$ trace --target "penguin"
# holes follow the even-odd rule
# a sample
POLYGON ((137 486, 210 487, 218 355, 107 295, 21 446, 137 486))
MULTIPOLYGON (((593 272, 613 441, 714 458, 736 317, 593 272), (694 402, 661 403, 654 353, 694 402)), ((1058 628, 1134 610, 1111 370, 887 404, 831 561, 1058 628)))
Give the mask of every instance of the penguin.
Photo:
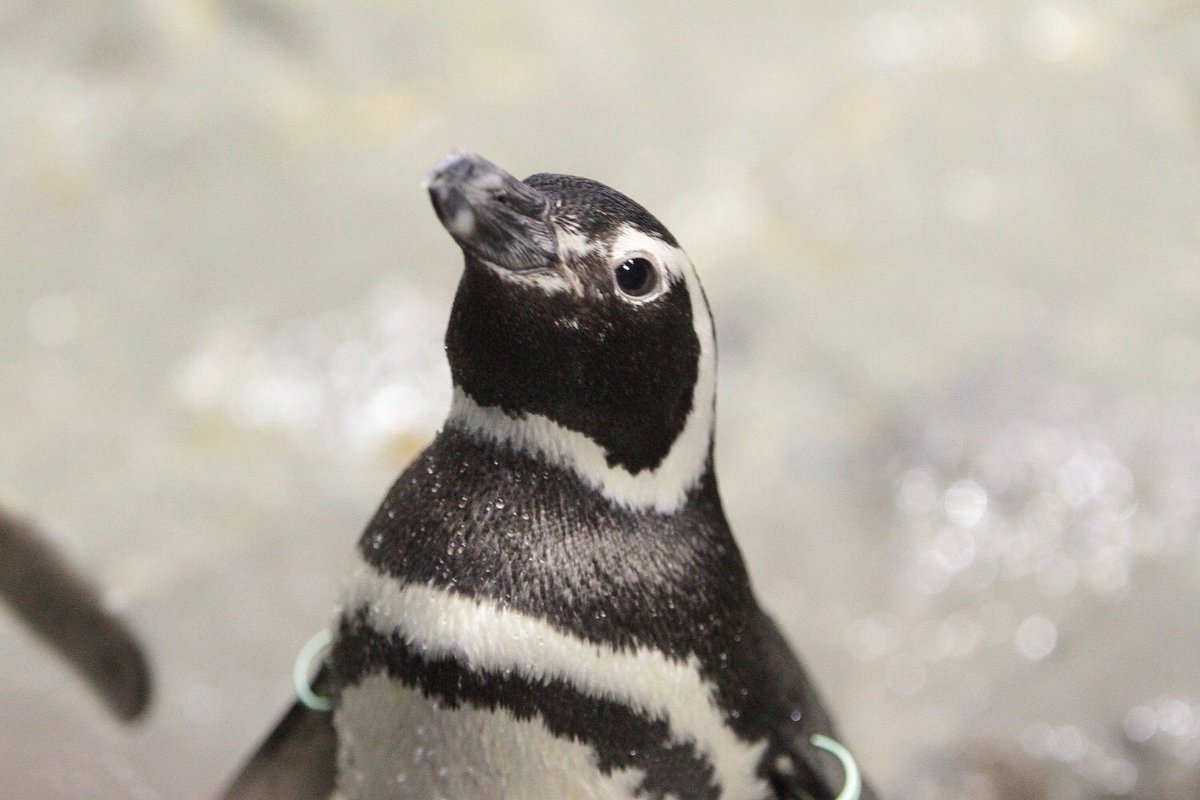
POLYGON ((361 563, 348 583, 318 683, 333 697, 332 715, 295 707, 225 797, 270 796, 263 787, 286 786, 289 796, 377 800, 418 797, 451 800, 767 800, 877 797, 861 780, 817 692, 773 620, 761 609, 722 507, 713 461, 716 378, 716 329, 696 271, 672 234, 645 207, 593 179, 541 172, 521 181, 477 154, 453 154, 434 168, 426 183, 437 217, 463 253, 465 264, 444 338, 453 384, 453 400, 444 428, 394 483, 357 545, 361 563))

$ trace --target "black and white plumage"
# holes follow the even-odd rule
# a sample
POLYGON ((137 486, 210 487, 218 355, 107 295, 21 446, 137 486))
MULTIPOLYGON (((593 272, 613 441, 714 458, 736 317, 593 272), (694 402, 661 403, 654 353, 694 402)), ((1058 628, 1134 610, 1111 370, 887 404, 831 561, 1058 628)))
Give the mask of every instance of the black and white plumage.
MULTIPOLYGON (((771 619, 759 608, 723 512, 712 467, 716 353, 713 323, 695 271, 671 234, 643 208, 612 189, 586 179, 540 173, 520 182, 478 155, 458 155, 436 167, 428 185, 438 216, 464 251, 466 263, 445 340, 456 391, 445 428, 395 484, 358 544, 363 563, 347 589, 328 668, 336 706, 338 794, 348 800, 437 797, 455 800, 533 800, 537 798, 656 798, 744 800, 835 797, 845 778, 836 760, 810 744, 811 734, 837 735, 811 684, 771 619)), ((234 788, 279 768, 280 735, 234 788)), ((333 770, 306 779, 314 797, 328 790, 333 770)), ((327 759, 331 738, 315 749, 327 759)))

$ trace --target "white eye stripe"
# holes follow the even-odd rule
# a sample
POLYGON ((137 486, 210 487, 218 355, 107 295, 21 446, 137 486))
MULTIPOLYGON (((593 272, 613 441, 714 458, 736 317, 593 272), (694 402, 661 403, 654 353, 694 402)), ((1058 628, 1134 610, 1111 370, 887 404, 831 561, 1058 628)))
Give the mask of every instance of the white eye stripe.
POLYGON ((624 254, 639 255, 650 258, 665 274, 683 281, 686 277, 690 267, 690 263, 683 251, 657 237, 649 235, 630 225, 622 225, 619 233, 613 240, 609 250, 610 260, 615 261, 624 254))
POLYGON ((617 294, 628 302, 642 303, 656 299, 673 286, 689 285, 688 275, 692 268, 687 258, 681 250, 626 223, 621 227, 616 237, 610 242, 591 239, 570 227, 558 226, 556 232, 560 261, 559 268, 553 271, 517 272, 483 262, 502 279, 550 294, 566 292, 581 293, 584 289, 584 283, 567 264, 601 255, 607 248, 611 274, 628 259, 640 257, 645 258, 653 264, 657 273, 655 289, 641 295, 633 295, 618 289, 617 294))

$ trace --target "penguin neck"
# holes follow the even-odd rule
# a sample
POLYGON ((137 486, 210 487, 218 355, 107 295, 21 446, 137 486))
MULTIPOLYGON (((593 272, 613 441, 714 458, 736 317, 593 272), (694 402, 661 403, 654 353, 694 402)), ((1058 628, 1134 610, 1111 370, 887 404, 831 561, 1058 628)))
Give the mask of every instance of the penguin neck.
POLYGON ((361 605, 384 583, 432 587, 490 601, 552 622, 585 638, 627 646, 650 642, 681 658, 693 649, 696 625, 747 606, 750 590, 745 568, 724 515, 714 475, 707 470, 679 510, 669 514, 630 510, 589 488, 573 471, 548 464, 546 460, 447 426, 397 480, 358 543, 365 564, 364 583, 348 606, 361 605))
POLYGON ((619 465, 611 465, 604 448, 584 434, 567 428, 547 416, 531 413, 509 413, 499 407, 481 405, 460 387, 456 386, 446 427, 480 441, 502 445, 572 472, 587 485, 615 504, 632 511, 650 511, 667 514, 676 512, 685 505, 690 494, 711 471, 715 392, 710 370, 703 370, 693 398, 693 407, 682 430, 663 460, 654 468, 632 472, 619 465))

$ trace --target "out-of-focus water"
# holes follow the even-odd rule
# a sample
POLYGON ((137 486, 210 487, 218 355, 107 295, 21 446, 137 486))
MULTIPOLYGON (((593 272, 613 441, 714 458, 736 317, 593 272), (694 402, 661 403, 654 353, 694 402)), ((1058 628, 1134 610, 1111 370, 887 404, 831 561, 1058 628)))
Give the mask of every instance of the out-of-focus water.
POLYGON ((724 496, 765 604, 779 617, 822 685, 860 759, 889 798, 1193 798, 1200 792, 1200 8, 1194 0, 748 4, 304 4, 272 0, 3 0, 0 24, 0 500, 41 520, 143 634, 157 667, 157 703, 143 725, 122 730, 8 614, 0 612, 0 795, 17 798, 186 798, 211 796, 288 702, 291 658, 330 615, 355 539, 394 475, 435 431, 450 395, 439 343, 460 263, 418 185, 426 169, 451 148, 475 148, 517 174, 554 170, 597 177, 642 201, 672 229, 702 270, 722 345, 718 459, 724 496))

